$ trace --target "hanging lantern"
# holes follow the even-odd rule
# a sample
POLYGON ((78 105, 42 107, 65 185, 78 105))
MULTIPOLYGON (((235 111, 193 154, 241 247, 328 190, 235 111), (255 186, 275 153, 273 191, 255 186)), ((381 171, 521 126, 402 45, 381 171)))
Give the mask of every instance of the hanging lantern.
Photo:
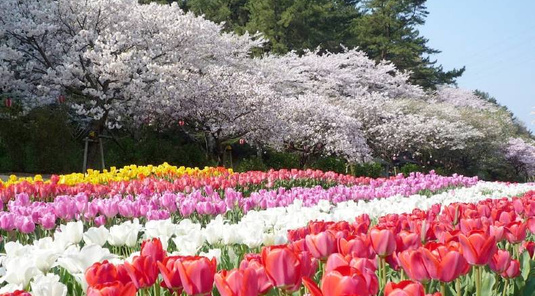
POLYGON ((180 126, 184 126, 185 125, 185 121, 183 120, 179 120, 178 123, 180 126))
POLYGON ((61 96, 58 96, 58 103, 63 104, 65 101, 65 97, 63 95, 59 95, 61 96))
POLYGON ((4 102, 5 106, 8 108, 12 107, 12 99, 10 98, 6 98, 4 102))
POLYGON ((241 145, 245 144, 245 139, 241 138, 240 140, 239 138, 239 144, 241 145))

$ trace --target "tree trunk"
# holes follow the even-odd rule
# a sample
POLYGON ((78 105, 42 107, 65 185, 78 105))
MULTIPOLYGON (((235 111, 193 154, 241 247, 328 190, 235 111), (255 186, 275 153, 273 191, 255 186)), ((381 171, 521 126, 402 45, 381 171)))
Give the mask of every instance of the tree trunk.
POLYGON ((104 131, 107 114, 99 120, 93 121, 91 129, 89 136, 88 134, 89 139, 87 147, 87 169, 96 169, 100 170, 104 168, 102 168, 102 161, 103 155, 101 155, 100 146, 100 139, 99 137, 104 131))
POLYGON ((216 165, 221 165, 223 164, 224 152, 224 148, 222 144, 220 142, 213 134, 209 132, 205 132, 206 149, 207 157, 207 158, 212 160, 218 164, 216 165))

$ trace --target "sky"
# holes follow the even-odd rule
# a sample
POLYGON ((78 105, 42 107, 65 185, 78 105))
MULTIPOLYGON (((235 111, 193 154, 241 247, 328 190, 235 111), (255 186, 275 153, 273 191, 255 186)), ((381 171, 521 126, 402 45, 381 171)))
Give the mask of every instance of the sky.
POLYGON ((535 106, 535 14, 535 0, 427 0, 427 6, 429 13, 425 25, 419 28, 421 35, 429 39, 428 46, 443 51, 431 57, 441 63, 445 70, 466 66, 466 70, 462 77, 457 80, 459 87, 473 90, 477 89, 487 92, 492 96, 496 98, 499 103, 508 107, 518 119, 522 120, 531 131, 535 132, 535 115, 530 114, 535 106))

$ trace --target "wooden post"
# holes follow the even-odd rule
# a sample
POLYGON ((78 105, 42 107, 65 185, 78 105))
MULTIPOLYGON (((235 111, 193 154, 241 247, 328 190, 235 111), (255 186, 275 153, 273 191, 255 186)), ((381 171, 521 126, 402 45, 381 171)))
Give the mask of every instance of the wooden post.
POLYGON ((101 158, 101 162, 102 170, 106 169, 105 168, 104 154, 102 138, 99 136, 98 140, 99 142, 101 158))
POLYGON ((87 137, 86 136, 84 140, 85 142, 84 154, 83 163, 83 173, 85 174, 87 170, 87 159, 89 138, 87 137))

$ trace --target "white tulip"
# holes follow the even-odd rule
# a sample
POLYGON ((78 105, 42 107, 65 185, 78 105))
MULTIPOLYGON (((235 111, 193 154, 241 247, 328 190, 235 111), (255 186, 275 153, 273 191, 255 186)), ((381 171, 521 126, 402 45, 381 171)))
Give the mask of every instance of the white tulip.
POLYGON ((41 273, 35 265, 31 256, 15 257, 6 258, 3 263, 6 270, 6 274, 0 279, 0 283, 5 282, 11 284, 20 285, 23 287, 27 287, 31 279, 35 276, 41 273))
POLYGON ((206 257, 211 260, 213 258, 215 258, 217 263, 221 261, 221 249, 210 249, 207 253, 202 252, 198 255, 206 257))
POLYGON ((133 247, 137 245, 138 241, 138 235, 141 228, 140 224, 138 219, 136 218, 133 222, 127 221, 119 225, 115 225, 110 228, 110 235, 107 241, 113 246, 123 246, 125 245, 129 247, 133 247))
POLYGON ((83 225, 82 221, 78 221, 74 222, 69 222, 65 225, 60 225, 60 230, 54 233, 55 241, 63 241, 69 244, 78 244, 82 240, 83 236, 83 225))
POLYGON ((67 296, 67 288, 64 284, 59 282, 59 276, 52 274, 40 275, 36 276, 31 284, 32 292, 32 296, 67 296))
POLYGON ((86 231, 83 235, 83 239, 86 244, 97 244, 95 245, 103 246, 107 241, 110 235, 109 230, 103 225, 99 227, 92 227, 86 231))
POLYGON ((98 245, 90 245, 84 247, 80 250, 75 246, 69 247, 58 259, 56 265, 65 268, 69 273, 73 274, 80 273, 84 273, 88 267, 92 265, 97 262, 101 262, 105 260, 114 258, 117 255, 111 254, 109 250, 98 245))

